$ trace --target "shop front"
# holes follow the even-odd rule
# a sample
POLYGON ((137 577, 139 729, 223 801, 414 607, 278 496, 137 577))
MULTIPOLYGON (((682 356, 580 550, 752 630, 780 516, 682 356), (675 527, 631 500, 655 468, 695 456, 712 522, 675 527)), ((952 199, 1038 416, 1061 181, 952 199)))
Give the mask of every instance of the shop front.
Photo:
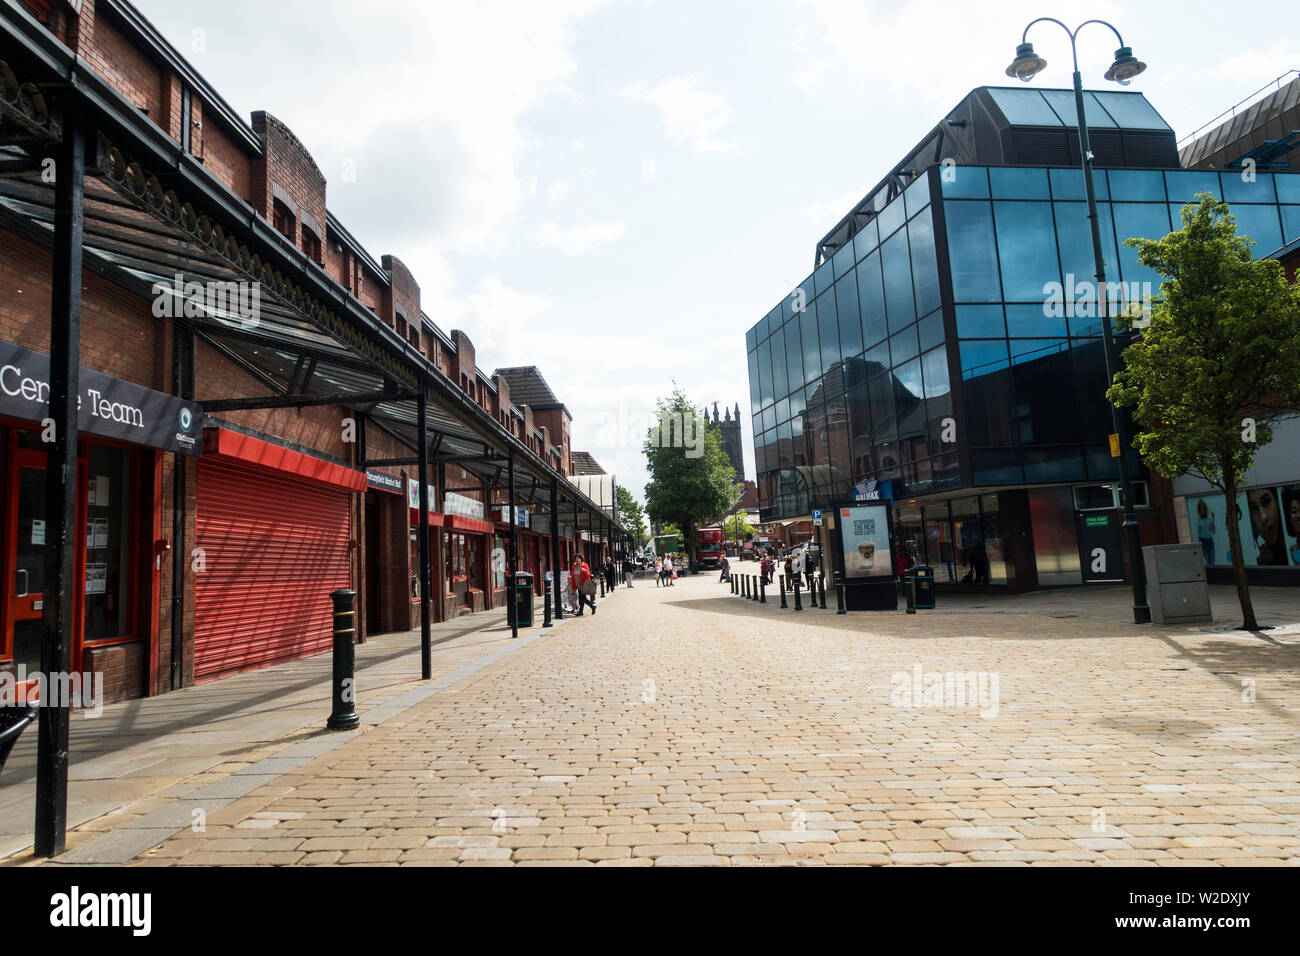
POLYGON ((447 492, 444 497, 443 536, 444 572, 444 619, 483 610, 488 607, 490 598, 489 582, 491 552, 495 541, 495 526, 485 519, 485 510, 482 502, 454 492, 447 492))
MULTIPOLYGON (((71 660, 84 673, 103 673, 107 701, 142 696, 151 685, 157 666, 158 587, 163 553, 169 546, 160 528, 163 450, 198 455, 201 451, 196 425, 202 414, 200 406, 83 368, 80 372, 80 403, 75 524, 76 565, 82 569, 81 586, 74 593, 71 660)), ((0 607, 0 669, 40 671, 46 576, 48 477, 48 356, 8 343, 0 343, 0 447, 5 517, 0 567, 8 591, 0 607)))
POLYGON ((204 456, 198 468, 195 516, 196 546, 194 558, 194 680, 200 682, 318 653, 332 646, 332 591, 352 587, 352 548, 351 494, 365 491, 365 473, 224 428, 204 429, 204 456))

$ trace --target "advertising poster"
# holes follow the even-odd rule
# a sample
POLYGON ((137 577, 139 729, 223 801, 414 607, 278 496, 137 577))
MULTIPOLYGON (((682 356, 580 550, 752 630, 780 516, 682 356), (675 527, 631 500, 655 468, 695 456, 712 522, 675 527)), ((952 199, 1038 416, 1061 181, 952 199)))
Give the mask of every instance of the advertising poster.
POLYGON ((844 551, 844 566, 847 579, 884 577, 893 578, 894 569, 889 536, 888 505, 884 503, 842 508, 840 516, 844 551))
MULTIPOLYGON (((1244 563, 1248 566, 1300 566, 1300 484, 1249 489, 1237 496, 1233 517, 1238 524, 1244 563)), ((1224 500, 1221 493, 1187 498, 1188 524, 1192 539, 1200 544, 1206 565, 1228 566, 1232 563, 1224 500)))

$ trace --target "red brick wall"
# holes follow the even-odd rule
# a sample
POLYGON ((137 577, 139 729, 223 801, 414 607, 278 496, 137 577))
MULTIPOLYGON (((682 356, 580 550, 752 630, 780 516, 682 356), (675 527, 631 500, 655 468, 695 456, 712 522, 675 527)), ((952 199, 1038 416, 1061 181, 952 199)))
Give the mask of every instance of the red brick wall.
POLYGON ((296 205, 294 234, 291 239, 295 246, 302 247, 303 212, 309 214, 316 224, 323 246, 326 236, 326 184, 324 176, 306 148, 283 122, 263 110, 252 114, 252 127, 264 143, 264 155, 253 160, 251 180, 251 201, 255 210, 267 220, 272 221, 273 183, 282 188, 296 205))
POLYGON ((119 32, 108 18, 100 17, 94 21, 93 45, 83 54, 92 68, 109 82, 133 105, 147 110, 148 117, 165 132, 169 127, 162 100, 163 70, 119 32))

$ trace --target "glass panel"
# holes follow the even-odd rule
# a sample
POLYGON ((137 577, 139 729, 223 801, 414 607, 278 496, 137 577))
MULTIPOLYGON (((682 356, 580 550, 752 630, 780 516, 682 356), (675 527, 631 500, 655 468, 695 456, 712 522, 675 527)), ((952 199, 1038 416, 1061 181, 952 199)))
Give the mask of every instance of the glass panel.
POLYGON ((990 205, 984 202, 954 201, 945 204, 946 227, 954 298, 955 302, 999 302, 1001 297, 994 231, 990 205))
MULTIPOLYGON (((1069 169, 1051 169, 1049 173, 1052 195, 1056 200, 1086 200, 1086 189, 1082 170, 1077 168, 1069 169)), ((1104 184, 1104 176, 1099 178, 1104 184)), ((1100 183, 1095 183, 1095 187, 1099 187, 1100 183)))
POLYGON ((796 417, 802 414, 806 410, 805 389, 799 389, 792 392, 790 396, 790 415, 796 417))
MULTIPOLYGON (((1070 298, 1077 303, 1082 296, 1079 290, 1083 283, 1091 284, 1095 273, 1094 253, 1086 203, 1054 202, 1055 225, 1058 239, 1062 280, 1066 289, 1072 286, 1077 290, 1070 298)), ((1108 273, 1113 273, 1117 257, 1114 234, 1109 204, 1099 204, 1098 211, 1104 260, 1109 264, 1108 273)), ((1113 279, 1118 277, 1112 274, 1107 277, 1113 279)))
POLYGON ((779 422, 785 422, 791 417, 790 404, 790 399, 786 397, 781 399, 776 403, 775 410, 776 420, 779 422))
POLYGON ((846 393, 846 400, 851 438, 851 452, 853 460, 852 473, 855 477, 871 472, 870 413, 867 388, 865 384, 855 387, 846 393))
POLYGON ((998 238, 998 247, 1005 301, 1040 301, 1044 299, 1046 283, 1060 281, 1054 230, 1050 205, 1045 203, 999 202, 994 204, 998 238))
POLYGON ((1195 203, 1197 193, 1206 192, 1217 198, 1220 194, 1218 173, 1211 171, 1199 171, 1195 170, 1175 171, 1170 170, 1164 173, 1169 201, 1181 203, 1195 203))
POLYGON ((882 242, 886 240, 904 223, 906 216, 905 205, 900 197, 895 197, 880 213, 876 218, 882 242))
POLYGON ((944 342, 945 338, 942 313, 936 311, 920 321, 918 325, 918 334, 921 350, 925 351, 944 342))
POLYGON ((820 350, 817 326, 817 318, 814 306, 810 303, 803 313, 799 317, 799 322, 805 383, 811 382, 820 376, 822 370, 820 362, 820 350))
POLYGON ((46 563, 45 558, 46 474, 44 468, 18 467, 16 562, 10 601, 15 611, 21 611, 22 619, 13 620, 13 661, 15 665, 25 665, 32 673, 41 669, 43 631, 42 614, 33 607, 35 602, 44 600, 46 563))
POLYGON ((1245 180, 1242 174, 1224 170, 1222 181, 1224 200, 1230 204, 1243 203, 1273 203, 1277 202, 1272 174, 1261 172, 1255 174, 1253 181, 1245 180))
POLYGON ((978 512, 978 498, 954 500, 953 504, 953 530, 954 558, 959 584, 976 584, 981 585, 989 583, 989 562, 984 546, 982 526, 978 512), (958 511, 966 511, 969 505, 968 513, 962 514, 958 511))
MULTIPOLYGON (((1011 375, 1007 369, 1005 342, 1001 342, 1001 358, 995 354, 990 356, 989 360, 976 368, 963 368, 963 393, 966 411, 967 443, 975 445, 1002 445, 1014 443, 1011 427, 1012 411, 1011 375)), ((967 356, 968 342, 962 342, 962 362, 977 361, 979 356, 967 356)))
POLYGON ((927 505, 925 509, 925 542, 927 559, 934 569, 936 582, 952 583, 956 581, 950 526, 946 515, 935 513, 940 511, 938 506, 927 505))
POLYGON ((834 275, 837 279, 852 269, 855 259, 852 242, 848 242, 835 253, 831 261, 834 275))
POLYGON ((1036 489, 1028 491, 1028 500, 1036 566, 1039 586, 1081 584, 1082 580, 1074 514, 1069 489, 1036 489))
POLYGON ((890 368, 889 342, 883 342, 867 351, 864 357, 864 364, 868 377, 890 368))
POLYGON ((1237 231, 1239 235, 1247 236, 1256 241, 1251 253, 1256 259, 1261 258, 1277 251, 1282 245, 1282 236, 1277 206, 1272 205, 1264 206, 1239 205, 1231 208, 1237 223, 1237 231))
POLYGON ((1004 337, 1006 333, 1002 306, 998 305, 966 305, 955 307, 957 332, 959 337, 1004 337))
POLYGON ((748 356, 748 365, 751 400, 751 414, 757 414, 761 407, 761 394, 758 369, 757 351, 749 351, 748 356))
POLYGON ((1069 385, 1072 370, 1071 356, 1064 340, 1012 340, 1014 370, 1013 379, 1015 402, 1013 417, 1018 440, 1022 444, 1058 444, 1076 441, 1079 435, 1074 393, 1069 385))
POLYGON ((927 173, 918 176, 905 190, 903 195, 906 215, 909 219, 930 203, 929 181, 927 173))
POLYGON ((1045 306, 1010 305, 1006 306, 1006 319, 1008 335, 1012 337, 1057 336, 1065 337, 1067 333, 1066 321, 1063 309, 1045 306))
POLYGON ((999 526, 999 507, 997 494, 982 495, 980 501, 984 535, 984 546, 987 562, 988 584, 1006 584, 1007 580, 1005 563, 1002 550, 1002 542, 999 526))
POLYGON ((930 212, 928 208, 910 221, 908 228, 917 315, 925 315, 940 306, 940 294, 934 235, 930 212))
MULTIPOLYGON (((780 399, 788 395, 790 389, 787 376, 787 363, 785 351, 785 335, 779 331, 769 339, 771 353, 773 390, 774 398, 780 399)), ((801 386, 803 381, 799 380, 796 384, 801 386)))
POLYGON ((130 610, 132 581, 130 555, 131 492, 132 488, 131 455, 126 449, 90 444, 87 461, 88 487, 84 624, 86 642, 128 635, 131 631, 130 610))
POLYGON ((878 229, 876 221, 872 219, 858 231, 853 240, 854 254, 855 259, 860 260, 878 246, 878 229))
POLYGON ((764 316, 759 322, 756 327, 756 339, 761 342, 770 335, 769 316, 764 316))
POLYGON ((916 317, 915 313, 907 237, 906 231, 900 231, 882 245, 882 264, 889 332, 893 333, 911 323, 916 317))
POLYGON ((802 363, 802 356, 800 340, 800 323, 796 321, 791 321, 786 324, 784 332, 786 362, 787 366, 787 385, 792 392, 801 388, 805 380, 802 363))
POLYGON ((1286 203, 1300 203, 1300 173, 1279 173, 1274 175, 1275 187, 1279 202, 1286 203))
POLYGON ((769 406, 763 410, 761 414, 763 430, 768 430, 776 426, 775 406, 769 406))
POLYGON ((757 336, 758 324, 746 332, 746 345, 747 351, 753 351, 757 346, 757 336))
POLYGON ((845 357, 857 356, 863 349, 862 331, 858 300, 858 291, 855 276, 849 275, 837 282, 834 290, 839 320, 839 335, 841 352, 845 357))
POLYGON ((1142 94, 1112 91, 1090 93, 1102 105, 1120 127, 1139 129, 1166 130, 1170 129, 1151 104, 1142 94))
POLYGON ((896 367, 918 355, 919 351, 916 327, 912 326, 890 338, 890 349, 892 365, 896 367))
POLYGON ((1285 205, 1280 207, 1284 233, 1284 239, 1288 244, 1300 238, 1300 205, 1285 205))
POLYGON ((921 358, 924 382, 924 394, 927 399, 937 398, 950 392, 950 385, 946 349, 938 348, 925 353, 921 358))
POLYGON ((1045 102, 1037 89, 988 88, 988 92, 1011 125, 1058 126, 1062 123, 1054 111, 1045 102))
POLYGON ((887 331, 885 319, 885 308, 884 291, 880 265, 880 252, 873 252, 858 265, 857 276, 859 299, 859 309, 865 344, 871 345, 886 337, 887 331))
POLYGON ((959 346, 960 362, 963 380, 984 375, 1010 366, 1006 340, 961 340, 959 346))
POLYGON ((1138 249, 1123 245, 1130 236, 1158 240, 1170 233, 1168 207, 1164 204, 1148 204, 1116 203, 1112 205, 1116 238, 1119 244, 1118 259, 1120 266, 1120 278, 1125 282, 1150 282, 1153 289, 1158 288, 1160 279, 1154 271, 1137 263, 1138 249))
POLYGON ((770 340, 762 342, 757 351, 760 388, 761 405, 765 406, 773 403, 774 399, 772 383, 771 368, 770 340))
POLYGON ((1111 201, 1133 201, 1164 202, 1165 198, 1163 174, 1157 170, 1136 170, 1110 169, 1109 173, 1111 201))
POLYGON ((942 195, 946 198, 966 198, 977 199, 989 197, 989 186, 986 166, 951 166, 942 168, 940 175, 942 195))
POLYGON ((1081 448, 1072 446, 1053 448, 1028 448, 1023 451, 1025 480, 1031 482, 1044 482, 1084 480, 1086 476, 1081 448))
POLYGON ((841 360, 836 304, 833 292, 818 299, 817 312, 821 353, 821 366, 823 370, 829 370, 841 360))
POLYGON ((972 450, 970 455, 973 481, 979 485, 992 485, 1023 483, 1023 472, 1019 464, 1019 450, 1012 448, 984 448, 972 450))
POLYGON ((994 167, 989 170, 990 183, 993 199, 1049 199, 1047 171, 1043 168, 1023 167, 994 167))
MULTIPOLYGON (((1069 90, 1045 90, 1040 91, 1067 127, 1078 128, 1078 121, 1074 92, 1069 90)), ((1088 128, 1114 128, 1116 124, 1105 110, 1100 108, 1096 100, 1085 101, 1088 128)))

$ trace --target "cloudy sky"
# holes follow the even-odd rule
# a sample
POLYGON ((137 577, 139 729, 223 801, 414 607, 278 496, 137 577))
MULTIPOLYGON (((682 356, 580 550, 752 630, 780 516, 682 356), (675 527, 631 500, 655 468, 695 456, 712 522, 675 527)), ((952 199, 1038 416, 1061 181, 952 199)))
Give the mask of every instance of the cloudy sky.
MULTIPOLYGON (((445 330, 464 329, 473 339, 481 368, 536 363, 574 416, 574 448, 586 449, 639 496, 646 477, 638 427, 675 379, 697 404, 742 405, 748 477, 753 477, 744 332, 812 268, 815 242, 974 86, 1011 82, 1002 75, 1026 22, 1046 12, 1074 24, 1095 16, 1113 21, 1150 69, 1135 82, 1182 137, 1289 69, 1300 67, 1291 4, 1199 2, 920 3, 861 0, 366 0, 134 0, 240 114, 264 109, 282 119, 310 149, 328 179, 327 205, 375 257, 391 252, 414 270, 426 312, 445 330)), ((1060 29, 1040 25, 1030 37, 1050 65, 1035 84, 1069 86, 1069 43, 1060 29)), ((1101 87, 1116 44, 1104 28, 1088 27, 1079 45, 1086 86, 1101 87)))

